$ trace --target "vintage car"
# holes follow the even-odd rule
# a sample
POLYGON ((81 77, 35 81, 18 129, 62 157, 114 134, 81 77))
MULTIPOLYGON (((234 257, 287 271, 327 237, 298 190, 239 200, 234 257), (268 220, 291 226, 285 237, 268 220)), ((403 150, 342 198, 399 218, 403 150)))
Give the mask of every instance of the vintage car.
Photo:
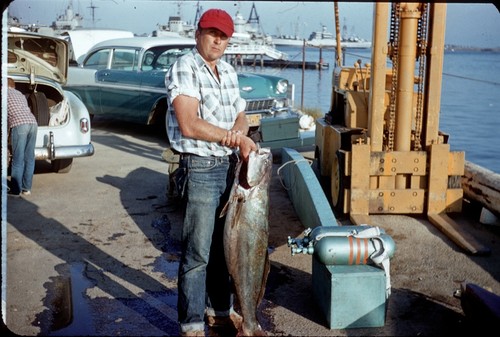
POLYGON ((92 46, 102 41, 117 38, 133 37, 134 36, 133 32, 124 30, 112 29, 92 29, 71 29, 60 33, 59 37, 69 42, 70 48, 70 61, 69 59, 70 66, 79 64, 84 56, 92 46))
POLYGON ((54 171, 60 173, 66 173, 70 171, 74 158, 94 155, 94 147, 91 141, 91 128, 89 112, 81 100, 71 92, 62 89, 62 85, 66 82, 68 66, 68 46, 67 42, 58 38, 31 33, 21 32, 8 32, 7 65, 7 75, 15 81, 16 89, 25 94, 31 109, 38 122, 38 130, 35 151, 35 160, 49 160, 54 171))
MULTIPOLYGON (((91 115, 101 115, 118 119, 150 125, 157 125, 164 129, 167 104, 164 78, 167 70, 177 58, 191 50, 194 46, 194 40, 180 37, 133 37, 107 40, 97 44, 90 49, 79 66, 70 68, 66 88, 74 93, 85 103, 91 115)), ((274 115, 280 112, 289 110, 289 98, 290 87, 287 80, 279 77, 244 73, 238 75, 241 95, 247 102, 246 112, 252 125, 257 127, 260 118, 274 115)))

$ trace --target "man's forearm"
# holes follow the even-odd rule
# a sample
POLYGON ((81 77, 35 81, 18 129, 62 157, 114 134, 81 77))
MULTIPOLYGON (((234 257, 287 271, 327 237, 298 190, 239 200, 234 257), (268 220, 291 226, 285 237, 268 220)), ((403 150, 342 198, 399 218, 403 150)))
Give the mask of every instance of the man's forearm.
POLYGON ((239 113, 235 121, 235 123, 232 129, 234 131, 242 131, 240 132, 244 135, 247 135, 249 130, 248 120, 247 120, 245 112, 244 111, 239 113))

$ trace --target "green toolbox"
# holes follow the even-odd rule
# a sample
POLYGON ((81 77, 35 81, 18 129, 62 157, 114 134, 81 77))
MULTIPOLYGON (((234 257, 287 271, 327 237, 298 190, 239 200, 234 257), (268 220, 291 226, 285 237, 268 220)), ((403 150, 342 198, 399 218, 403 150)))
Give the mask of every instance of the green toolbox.
POLYGON ((299 129, 300 129, 298 116, 288 116, 286 117, 276 117, 262 118, 260 121, 260 128, 262 139, 265 142, 273 141, 277 140, 299 138, 299 129))
POLYGON ((313 255, 312 273, 313 293, 315 301, 325 315, 330 329, 340 329, 374 327, 381 327, 385 325, 386 302, 386 281, 384 269, 369 265, 325 265, 321 263, 313 255))

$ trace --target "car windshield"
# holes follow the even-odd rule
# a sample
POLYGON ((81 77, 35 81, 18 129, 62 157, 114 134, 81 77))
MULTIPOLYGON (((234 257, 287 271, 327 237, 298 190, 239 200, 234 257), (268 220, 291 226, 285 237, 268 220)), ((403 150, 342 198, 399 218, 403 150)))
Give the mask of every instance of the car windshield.
POLYGON ((161 69, 165 70, 169 68, 179 57, 185 54, 190 51, 194 47, 190 46, 160 46, 149 49, 144 53, 142 69, 144 71, 156 69, 161 69))

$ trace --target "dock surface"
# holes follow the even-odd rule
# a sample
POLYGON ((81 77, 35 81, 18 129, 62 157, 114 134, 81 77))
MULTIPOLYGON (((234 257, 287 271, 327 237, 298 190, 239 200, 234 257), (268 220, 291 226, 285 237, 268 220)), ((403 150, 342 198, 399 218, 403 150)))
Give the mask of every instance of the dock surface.
MULTIPOLYGON (((177 336, 176 285, 182 210, 166 198, 167 166, 160 156, 167 145, 166 140, 146 127, 95 117, 92 138, 96 151, 93 157, 75 159, 71 172, 67 174, 50 173, 50 165, 37 164, 32 195, 28 197, 6 197, 6 255, 2 254, 6 270, 6 286, 2 302, 7 328, 19 335, 86 335, 105 336, 112 335, 177 336)), ((425 217, 384 215, 372 216, 374 223, 384 229, 396 241, 396 251, 391 263, 392 293, 387 304, 386 323, 383 327, 331 330, 327 327, 325 318, 312 298, 311 279, 312 257, 308 255, 291 256, 286 236, 300 237, 305 229, 287 193, 287 185, 277 173, 282 164, 280 151, 276 151, 272 184, 270 190, 270 226, 269 245, 271 269, 264 298, 259 311, 260 322, 270 336, 406 336, 467 335, 480 329, 465 318, 458 298, 452 296, 463 281, 472 282, 500 294, 500 231, 498 226, 479 224, 479 211, 466 205, 463 214, 452 215, 458 224, 491 249, 490 256, 472 256, 465 253, 431 224, 425 217)), ((299 149, 307 159, 313 153, 310 148, 299 149)), ((342 225, 350 224, 348 219, 336 218, 342 225)))

